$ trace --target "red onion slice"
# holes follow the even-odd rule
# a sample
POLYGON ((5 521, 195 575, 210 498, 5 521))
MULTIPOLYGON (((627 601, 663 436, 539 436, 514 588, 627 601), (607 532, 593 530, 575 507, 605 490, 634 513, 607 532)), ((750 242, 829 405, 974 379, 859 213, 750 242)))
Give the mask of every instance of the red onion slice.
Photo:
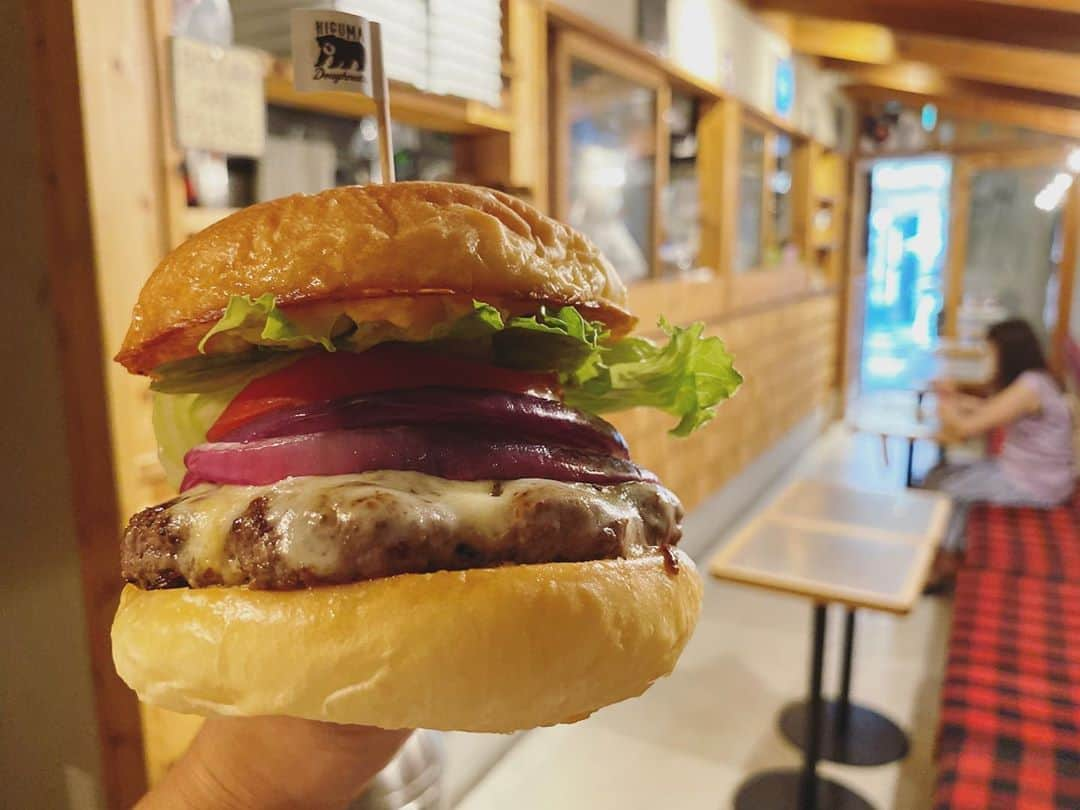
POLYGON ((333 431, 274 438, 243 443, 233 442, 208 443, 193 448, 184 458, 189 471, 182 490, 203 482, 223 484, 269 484, 290 476, 333 475, 379 470, 417 471, 452 480, 503 480, 534 477, 563 481, 611 485, 629 481, 657 481, 655 475, 622 458, 563 447, 502 441, 436 428, 398 427, 386 429, 365 429, 333 431))
POLYGON ((359 428, 414 425, 451 425, 477 429, 490 436, 537 444, 552 444, 594 451, 627 459, 629 455, 625 440, 614 427, 605 421, 549 399, 501 392, 440 388, 427 388, 383 392, 328 402, 312 403, 295 409, 281 410, 263 415, 222 437, 224 442, 244 442, 300 434, 359 428))

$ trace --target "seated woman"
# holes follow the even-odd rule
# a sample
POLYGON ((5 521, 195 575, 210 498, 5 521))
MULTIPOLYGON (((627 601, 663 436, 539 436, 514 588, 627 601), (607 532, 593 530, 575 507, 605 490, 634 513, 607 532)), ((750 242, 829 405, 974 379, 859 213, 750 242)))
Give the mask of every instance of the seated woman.
POLYGON ((939 396, 938 413, 944 441, 966 440, 1003 427, 1006 433, 999 456, 964 465, 939 467, 928 474, 925 486, 944 491, 954 498, 953 519, 935 565, 928 592, 947 590, 961 563, 968 506, 975 501, 1049 509, 1068 499, 1074 488, 1073 428, 1070 407, 1059 385, 1049 371, 1037 337, 1026 320, 1014 319, 999 323, 990 328, 987 337, 996 364, 991 397, 980 398, 963 394, 947 380, 935 386, 939 396))

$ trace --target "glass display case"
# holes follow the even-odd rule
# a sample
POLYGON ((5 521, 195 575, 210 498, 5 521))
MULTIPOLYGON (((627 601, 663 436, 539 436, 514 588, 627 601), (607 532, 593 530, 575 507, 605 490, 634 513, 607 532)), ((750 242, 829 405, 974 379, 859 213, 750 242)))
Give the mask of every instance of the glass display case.
POLYGON ((556 216, 589 235, 627 283, 656 274, 661 237, 659 209, 660 191, 666 184, 668 154, 666 125, 662 109, 667 107, 667 97, 660 78, 634 63, 567 33, 559 39, 555 55, 559 80, 553 86, 555 119, 554 205, 556 216))
POLYGON ((775 264, 781 261, 788 249, 793 243, 793 150, 792 139, 787 134, 778 134, 773 139, 774 146, 771 157, 772 171, 769 180, 770 203, 769 218, 770 227, 766 244, 766 264, 775 264))
POLYGON ((737 217, 737 239, 734 270, 738 273, 793 265, 804 252, 801 242, 806 239, 805 234, 796 233, 796 220, 800 217, 805 220, 807 213, 796 214, 796 199, 799 194, 805 192, 809 182, 808 171, 798 171, 796 156, 801 148, 805 153, 806 142, 756 118, 745 118, 740 131, 739 152, 739 175, 737 217))
MULTIPOLYGON (((378 176, 377 126, 373 115, 354 119, 268 105, 266 154, 257 163, 254 181, 254 199, 237 202, 242 205, 295 193, 313 193, 332 186, 372 182, 378 176)), ((453 181, 461 179, 455 152, 455 136, 394 122, 392 126, 397 180, 426 180, 453 181)))
POLYGON ((692 96, 673 93, 668 119, 670 131, 669 183, 662 193, 661 220, 663 240, 659 247, 659 267, 661 275, 686 272, 698 268, 701 240, 701 191, 698 176, 698 152, 697 129, 699 114, 699 101, 692 96))
POLYGON ((744 125, 742 129, 739 147, 739 172, 737 238, 735 261, 735 272, 744 272, 759 268, 763 265, 764 253, 765 152, 766 148, 766 133, 758 128, 744 125))

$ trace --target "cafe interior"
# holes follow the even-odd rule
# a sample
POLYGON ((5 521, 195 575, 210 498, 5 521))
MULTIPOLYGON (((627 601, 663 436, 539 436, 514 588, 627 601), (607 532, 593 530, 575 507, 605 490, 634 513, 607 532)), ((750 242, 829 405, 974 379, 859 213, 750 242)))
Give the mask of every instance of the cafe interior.
MULTIPOLYGON (((1080 808, 1080 500, 1035 504, 950 494, 935 472, 1007 457, 1013 423, 957 430, 950 397, 996 395, 1002 356, 995 325, 1023 318, 1046 360, 1034 370, 1071 409, 1080 380, 1080 80, 1080 3, 1069 0, 373 0, 40 0, 2 5, 6 155, 2 162, 7 368, 19 371, 6 393, 4 514, 13 518, 4 544, 1 805, 13 808, 128 808, 181 757, 203 719, 141 704, 113 670, 109 630, 119 597, 118 544, 126 516, 174 495, 158 462, 146 382, 113 364, 141 284, 170 248, 242 207, 278 196, 381 180, 375 103, 362 93, 297 91, 292 80, 289 9, 332 6, 382 23, 396 179, 459 181, 506 191, 589 235, 625 281, 642 335, 660 336, 659 320, 703 323, 728 346, 745 383, 709 424, 686 440, 669 435, 670 416, 640 408, 612 415, 639 464, 657 473, 688 510, 681 545, 706 580, 701 620, 675 670, 639 698, 609 707, 580 722, 506 735, 418 731, 353 808, 877 809, 1080 808), (942 578, 940 546, 953 528, 963 550, 942 578)), ((1023 420, 1046 415, 1043 400, 1023 420)))

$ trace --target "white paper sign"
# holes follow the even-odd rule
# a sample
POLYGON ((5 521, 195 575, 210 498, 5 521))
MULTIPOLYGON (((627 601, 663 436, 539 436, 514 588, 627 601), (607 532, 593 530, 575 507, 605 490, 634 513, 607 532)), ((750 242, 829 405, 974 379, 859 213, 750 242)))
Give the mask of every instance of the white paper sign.
POLYGON ((332 90, 355 92, 373 97, 371 32, 369 21, 357 15, 333 10, 297 9, 291 11, 291 36, 295 89, 302 91, 332 90))
POLYGON ((178 145, 185 149, 200 149, 247 157, 260 157, 264 149, 266 129, 266 109, 264 85, 264 59, 258 51, 244 48, 226 48, 182 37, 173 37, 171 46, 175 128, 178 145))

